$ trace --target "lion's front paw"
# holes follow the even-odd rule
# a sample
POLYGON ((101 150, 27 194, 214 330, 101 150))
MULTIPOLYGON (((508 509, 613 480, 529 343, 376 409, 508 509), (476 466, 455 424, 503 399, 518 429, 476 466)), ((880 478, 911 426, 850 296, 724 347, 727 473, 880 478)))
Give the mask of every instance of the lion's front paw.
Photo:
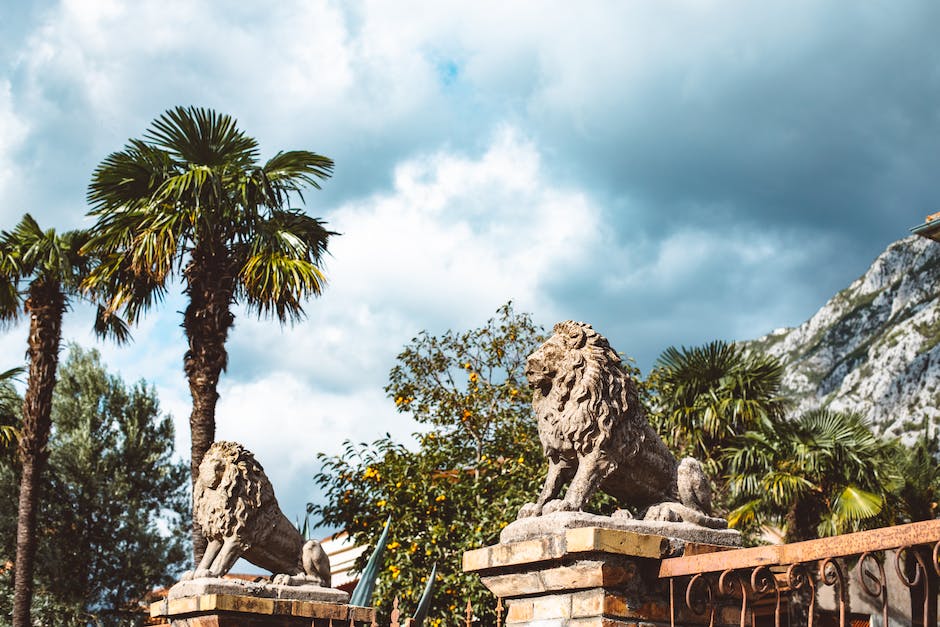
POLYGON ((186 581, 190 580, 194 578, 194 571, 190 570, 189 571, 185 571, 180 577, 180 581, 186 581))
POLYGON ((545 515, 557 512, 561 512, 572 511, 576 509, 567 501, 563 499, 556 499, 545 504, 542 509, 542 514, 545 515))
POLYGON ((527 503, 521 507, 518 514, 517 519, 521 519, 521 518, 537 516, 541 514, 542 508, 535 503, 527 503))
POLYGON ((278 585, 292 585, 292 576, 288 574, 275 574, 272 579, 272 583, 278 585))

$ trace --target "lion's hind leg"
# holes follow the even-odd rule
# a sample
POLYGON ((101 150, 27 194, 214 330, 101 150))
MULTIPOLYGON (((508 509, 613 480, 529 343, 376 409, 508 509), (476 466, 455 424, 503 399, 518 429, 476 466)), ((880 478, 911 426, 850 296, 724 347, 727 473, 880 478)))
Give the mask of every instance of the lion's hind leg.
POLYGON ((331 568, 329 558, 319 542, 315 540, 309 540, 303 545, 302 559, 303 567, 309 582, 326 587, 331 587, 331 568))
POLYGON ((665 502, 650 506, 644 516, 644 520, 652 521, 685 522, 712 529, 727 529, 727 521, 723 518, 709 516, 697 510, 677 502, 665 502))
POLYGON ((331 587, 331 570, 329 558, 317 540, 309 540, 303 546, 299 562, 303 565, 297 567, 296 572, 275 574, 271 582, 278 585, 300 586, 305 585, 311 585, 325 587, 331 587))

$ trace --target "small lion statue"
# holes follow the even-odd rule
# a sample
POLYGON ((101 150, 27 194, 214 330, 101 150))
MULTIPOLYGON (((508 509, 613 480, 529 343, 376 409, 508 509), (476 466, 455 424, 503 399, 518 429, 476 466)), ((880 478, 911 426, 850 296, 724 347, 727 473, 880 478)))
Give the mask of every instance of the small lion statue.
MULTIPOLYGON (((522 506, 518 518, 568 511, 579 511, 599 488, 622 503, 646 510, 644 519, 691 523, 709 528, 722 529, 728 526, 724 519, 711 516, 711 487, 699 462, 692 458, 677 461, 650 425, 639 401, 635 385, 621 367, 621 360, 605 338, 584 322, 565 321, 555 325, 552 336, 528 358, 526 375, 534 389, 533 404, 540 440, 550 465, 538 500, 522 506), (569 482, 567 492, 561 497, 562 486, 569 482)), ((615 516, 630 517, 628 510, 620 510, 615 516)))
POLYGON ((193 519, 209 542, 197 569, 184 574, 182 580, 206 577, 223 577, 240 557, 275 574, 272 583, 286 585, 312 585, 330 587, 331 579, 329 558, 316 540, 306 541, 280 510, 271 485, 262 467, 247 449, 235 442, 217 441, 209 448, 200 464, 198 476, 193 491, 193 519))

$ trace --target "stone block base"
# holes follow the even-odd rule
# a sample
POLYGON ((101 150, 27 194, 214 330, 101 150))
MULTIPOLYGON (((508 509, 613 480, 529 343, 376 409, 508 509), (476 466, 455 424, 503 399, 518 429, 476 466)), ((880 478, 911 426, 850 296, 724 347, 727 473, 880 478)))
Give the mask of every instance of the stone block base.
POLYGON ((641 625, 651 627, 698 627, 711 624, 715 625, 738 624, 737 608, 722 608, 714 618, 706 614, 698 615, 687 608, 683 597, 670 604, 669 584, 657 577, 661 558, 673 555, 677 549, 688 553, 717 551, 728 547, 694 544, 686 539, 678 546, 667 537, 618 529, 562 526, 556 532, 470 551, 464 554, 464 571, 478 573, 484 585, 507 606, 506 627, 612 627, 641 625))
POLYGON ((339 624, 348 625, 352 622, 357 627, 371 625, 374 620, 375 609, 328 602, 254 597, 228 594, 203 594, 203 595, 169 599, 153 603, 150 608, 151 617, 165 620, 172 627, 326 627, 339 624))

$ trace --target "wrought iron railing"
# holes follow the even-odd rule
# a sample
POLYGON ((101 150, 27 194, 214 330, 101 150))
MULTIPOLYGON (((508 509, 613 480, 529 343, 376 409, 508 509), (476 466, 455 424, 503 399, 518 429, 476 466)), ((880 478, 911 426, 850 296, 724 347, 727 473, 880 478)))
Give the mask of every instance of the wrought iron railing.
POLYGON ((861 598, 870 599, 876 607, 884 626, 888 626, 891 612, 888 590, 890 577, 895 577, 901 587, 909 592, 910 612, 907 618, 911 625, 937 626, 937 581, 940 576, 940 519, 803 542, 689 555, 662 560, 658 576, 668 582, 671 625, 676 626, 677 613, 696 616, 711 627, 722 624, 783 626, 805 622, 811 627, 821 622, 820 598, 824 591, 831 591, 830 607, 825 616, 827 623, 848 627, 850 623, 850 585, 855 580, 861 598))

